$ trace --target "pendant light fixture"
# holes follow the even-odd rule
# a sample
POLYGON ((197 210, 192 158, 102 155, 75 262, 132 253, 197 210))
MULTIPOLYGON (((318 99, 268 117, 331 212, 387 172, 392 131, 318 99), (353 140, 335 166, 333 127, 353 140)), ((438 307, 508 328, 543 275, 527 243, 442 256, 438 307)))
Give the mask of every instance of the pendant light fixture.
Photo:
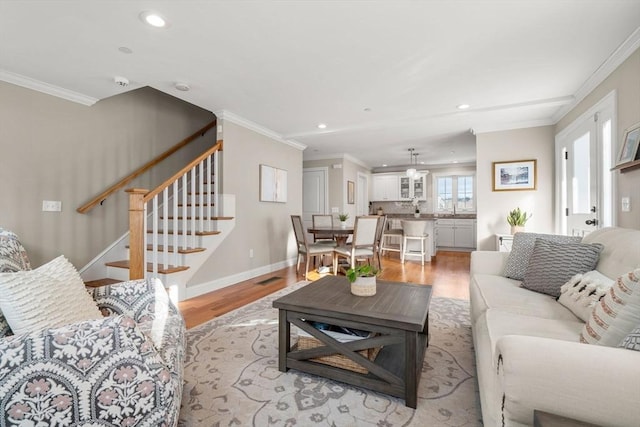
POLYGON ((415 167, 413 167, 413 161, 415 148, 409 148, 408 150, 410 153, 410 166, 406 171, 406 176, 412 178, 416 175, 417 171, 415 167))

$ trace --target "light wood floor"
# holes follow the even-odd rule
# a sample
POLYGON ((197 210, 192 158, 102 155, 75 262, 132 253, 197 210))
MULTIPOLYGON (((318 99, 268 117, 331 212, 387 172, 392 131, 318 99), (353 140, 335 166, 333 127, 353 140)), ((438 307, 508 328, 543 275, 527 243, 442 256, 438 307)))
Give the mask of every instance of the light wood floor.
MULTIPOLYGON (((433 285, 433 295, 461 299, 469 299, 468 286, 469 278, 470 254, 463 252, 441 252, 422 268, 421 263, 413 260, 407 261, 402 265, 396 252, 382 257, 382 270, 379 278, 384 280, 433 285)), ((305 279, 303 274, 296 274, 295 265, 206 294, 179 303, 179 307, 185 319, 188 329, 249 303, 305 279), (264 284, 259 283, 265 280, 269 282, 264 284)), ((309 280, 315 280, 319 278, 318 274, 314 272, 309 272, 309 280)), ((305 266, 301 265, 301 273, 305 266)))

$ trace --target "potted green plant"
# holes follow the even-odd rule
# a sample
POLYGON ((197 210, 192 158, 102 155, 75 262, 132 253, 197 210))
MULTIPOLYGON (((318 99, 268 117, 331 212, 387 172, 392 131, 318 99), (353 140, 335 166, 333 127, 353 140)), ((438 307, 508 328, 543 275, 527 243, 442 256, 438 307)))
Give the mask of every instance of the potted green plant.
POLYGON ((524 211, 522 211, 519 207, 509 212, 507 219, 508 224, 511 226, 511 234, 515 234, 515 233, 524 231, 526 222, 530 219, 532 215, 528 214, 524 211))
POLYGON ((356 266, 347 270, 346 276, 351 285, 351 293, 358 296, 371 296, 376 294, 376 277, 379 271, 370 264, 362 265, 356 266))
POLYGON ((338 215, 339 221, 340 219, 341 225, 342 227, 346 227, 346 221, 349 217, 349 214, 347 213, 342 213, 338 215))

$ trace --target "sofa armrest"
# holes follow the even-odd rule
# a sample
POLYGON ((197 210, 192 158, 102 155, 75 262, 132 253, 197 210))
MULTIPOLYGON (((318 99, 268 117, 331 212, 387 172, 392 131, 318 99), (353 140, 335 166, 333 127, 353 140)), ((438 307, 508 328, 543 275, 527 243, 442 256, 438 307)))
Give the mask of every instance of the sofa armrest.
POLYGON ((487 251, 473 251, 471 255, 470 273, 472 277, 475 274, 485 274, 502 275, 504 271, 507 259, 510 253, 509 252, 487 251))
POLYGON ((179 399, 180 387, 164 365, 160 356, 148 338, 130 317, 117 316, 83 322, 21 335, 0 339, 0 416, 6 425, 155 425, 175 423, 176 416, 171 409, 171 400, 179 399))
POLYGON ((499 383, 502 389, 502 402, 495 403, 501 405, 504 425, 533 422, 533 410, 537 409, 599 425, 636 426, 640 417, 640 368, 640 352, 619 348, 601 346, 544 338, 512 335, 500 338, 496 344, 499 383))

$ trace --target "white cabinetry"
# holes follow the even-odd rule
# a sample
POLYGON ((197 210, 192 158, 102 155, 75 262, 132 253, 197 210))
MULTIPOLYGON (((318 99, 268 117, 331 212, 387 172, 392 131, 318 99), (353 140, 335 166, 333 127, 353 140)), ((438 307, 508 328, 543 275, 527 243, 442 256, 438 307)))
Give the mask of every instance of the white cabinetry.
POLYGON ((426 175, 415 179, 404 176, 399 176, 399 191, 400 199, 406 200, 409 199, 417 198, 421 200, 426 200, 426 175))
POLYGON ((476 248, 476 232, 475 228, 476 220, 472 219, 437 219, 437 246, 440 247, 463 248, 476 248))
POLYGON ((512 247, 513 241, 513 235, 507 234, 497 234, 495 235, 496 239, 496 247, 498 251, 503 252, 510 252, 512 247))
POLYGON ((400 200, 399 195, 399 178, 397 174, 374 174, 372 181, 373 194, 372 201, 393 201, 400 200))

